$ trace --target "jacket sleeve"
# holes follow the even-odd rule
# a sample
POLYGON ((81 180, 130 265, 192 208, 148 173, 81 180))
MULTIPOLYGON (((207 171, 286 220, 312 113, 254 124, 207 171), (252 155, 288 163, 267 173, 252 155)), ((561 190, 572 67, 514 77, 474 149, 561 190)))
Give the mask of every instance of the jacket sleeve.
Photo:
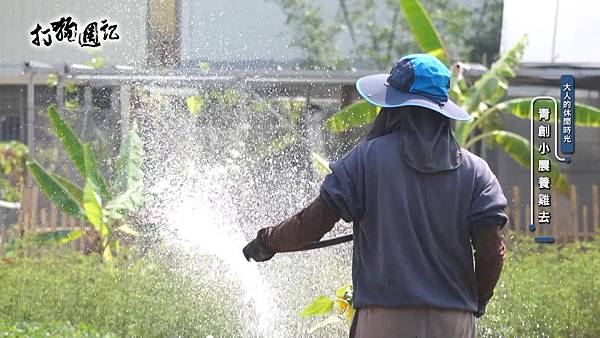
POLYGON ((281 252, 294 251, 321 239, 325 233, 329 232, 340 218, 339 213, 334 209, 328 206, 321 197, 317 197, 311 204, 295 215, 273 227, 264 228, 260 230, 258 236, 262 242, 269 248, 275 252, 281 252))
POLYGON ((502 238, 501 225, 484 227, 471 235, 472 244, 475 251, 475 275, 477 284, 478 298, 479 304, 487 304, 493 294, 493 291, 499 279, 507 249, 502 238))

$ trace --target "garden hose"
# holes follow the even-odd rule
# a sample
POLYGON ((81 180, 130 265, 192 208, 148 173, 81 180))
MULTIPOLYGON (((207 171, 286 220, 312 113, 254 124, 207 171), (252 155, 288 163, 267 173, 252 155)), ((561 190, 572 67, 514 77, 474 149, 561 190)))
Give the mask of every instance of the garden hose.
POLYGON ((353 234, 349 234, 349 235, 340 236, 334 238, 316 242, 307 245, 299 249, 293 251, 305 251, 310 250, 327 247, 340 244, 354 240, 353 239, 353 234))

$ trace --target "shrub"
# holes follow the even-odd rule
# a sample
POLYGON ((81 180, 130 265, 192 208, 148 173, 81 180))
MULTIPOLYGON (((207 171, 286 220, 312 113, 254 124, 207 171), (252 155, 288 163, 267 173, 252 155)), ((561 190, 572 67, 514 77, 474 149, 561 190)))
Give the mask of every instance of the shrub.
POLYGON ((529 237, 526 242, 518 242, 510 245, 509 257, 500 281, 495 291, 495 295, 487 309, 487 313, 478 323, 479 335, 483 337, 496 337, 500 335, 510 337, 600 337, 600 322, 595 318, 600 311, 600 284, 597 279, 600 274, 600 244, 597 239, 593 242, 562 245, 534 244, 529 237))
POLYGON ((87 338, 109 338, 116 337, 115 335, 108 333, 101 333, 86 325, 72 325, 69 323, 62 323, 58 322, 50 323, 37 323, 19 322, 12 324, 0 324, 0 337, 28 337, 32 338, 53 337, 87 338))
MULTIPOLYGON (((111 332, 120 336, 157 337, 171 336, 204 337, 209 336, 241 336, 241 327, 234 300, 217 280, 210 280, 208 274, 186 274, 173 259, 156 255, 135 259, 120 258, 110 263, 102 263, 99 255, 84 256, 64 249, 61 253, 49 252, 39 257, 17 257, 8 264, 0 265, 0 284, 2 288, 0 295, 0 322, 11 323, 25 322, 46 323, 63 322, 74 323, 74 330, 91 327, 104 332, 111 332)), ((41 324, 27 327, 28 330, 61 330, 61 324, 46 326, 41 324)))

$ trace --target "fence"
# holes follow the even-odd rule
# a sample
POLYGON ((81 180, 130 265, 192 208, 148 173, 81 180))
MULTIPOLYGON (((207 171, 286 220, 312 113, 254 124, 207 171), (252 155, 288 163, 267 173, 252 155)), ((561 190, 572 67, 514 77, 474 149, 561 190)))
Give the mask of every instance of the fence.
MULTIPOLYGON (((600 210, 599 189, 597 185, 592 185, 592 202, 590 206, 578 204, 577 189, 573 184, 570 188, 568 197, 559 197, 554 191, 551 197, 552 204, 551 211, 553 217, 550 227, 540 226, 535 233, 531 233, 528 229, 530 206, 521 202, 529 200, 521 197, 521 192, 519 186, 513 186, 509 195, 510 199, 507 211, 510 222, 508 228, 515 230, 515 236, 552 235, 560 242, 569 242, 583 240, 591 240, 594 235, 600 234, 600 210), (558 203, 561 199, 563 203, 558 203)), ((85 230, 91 227, 83 221, 60 212, 39 190, 36 185, 24 187, 21 198, 21 209, 19 223, 19 231, 21 236, 27 233, 41 233, 51 231, 80 229, 85 230)), ((69 244, 80 251, 88 248, 88 244, 83 237, 69 244)), ((7 238, 4 233, 0 238, 7 238)))
MULTIPOLYGON (((41 233, 64 230, 89 230, 90 226, 86 222, 59 211, 55 205, 48 200, 46 196, 42 194, 36 185, 32 185, 23 187, 21 198, 21 208, 19 218, 19 235, 22 236, 26 234, 37 233, 41 233)), ((89 244, 84 236, 66 245, 79 250, 88 250, 89 244)))
MULTIPOLYGON (((599 191, 598 186, 594 184, 591 188, 592 193, 591 206, 578 204, 577 186, 570 185, 568 196, 561 196, 553 191, 551 195, 551 222, 549 226, 538 225, 538 229, 534 232, 528 231, 529 218, 530 212, 530 206, 521 202, 528 201, 528 195, 522 200, 519 186, 513 186, 511 190, 511 200, 509 204, 507 212, 510 223, 509 227, 515 231, 515 236, 530 235, 544 235, 553 236, 558 242, 569 242, 583 240, 591 240, 594 235, 600 234, 600 210, 599 191)), ((534 211, 534 215, 537 215, 537 207, 534 211)))

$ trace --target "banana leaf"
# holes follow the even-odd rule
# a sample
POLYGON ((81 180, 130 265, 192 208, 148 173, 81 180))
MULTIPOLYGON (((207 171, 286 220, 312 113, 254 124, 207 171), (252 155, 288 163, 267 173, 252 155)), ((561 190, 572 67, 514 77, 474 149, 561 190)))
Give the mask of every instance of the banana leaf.
POLYGON ((97 168, 98 166, 93 156, 93 152, 91 148, 88 150, 90 159, 88 159, 88 163, 86 163, 86 151, 85 147, 80 141, 73 131, 61 117, 55 106, 51 105, 48 109, 49 118, 53 127, 67 154, 80 174, 84 177, 91 177, 97 186, 101 189, 102 195, 105 199, 109 197, 109 193, 104 179, 97 168))
POLYGON ((84 212, 81 206, 75 197, 70 194, 68 189, 66 188, 41 166, 35 161, 31 161, 27 165, 30 174, 35 180, 42 192, 61 210, 73 216, 81 219, 84 218, 84 212))
POLYGON ((350 105, 328 118, 326 122, 326 127, 333 132, 338 133, 350 130, 350 129, 366 125, 373 122, 380 110, 380 108, 371 104, 363 99, 350 105))
POLYGON ((83 198, 83 190, 70 181, 66 178, 56 174, 51 174, 53 178, 67 190, 76 201, 80 204, 82 204, 83 198))
POLYGON ((79 238, 84 234, 84 230, 54 230, 56 231, 51 231, 40 233, 35 236, 35 239, 43 244, 57 243, 58 244, 66 244, 75 240, 79 238))
MULTIPOLYGON (((600 109, 592 106, 576 102, 575 107, 575 120, 577 126, 594 127, 600 127, 600 109)), ((493 108, 499 111, 510 111, 515 116, 524 119, 529 119, 531 115, 530 112, 530 105, 532 98, 517 98, 505 101, 498 104, 493 108)))
POLYGON ((507 51, 491 66, 490 70, 482 75, 468 90, 463 106, 464 109, 471 113, 477 110, 481 111, 490 106, 496 104, 505 94, 508 88, 508 81, 514 77, 516 73, 516 69, 523 55, 527 41, 527 37, 523 36, 511 49, 507 51))
POLYGON ((313 152, 311 154, 311 158, 313 162, 319 171, 325 174, 331 174, 332 172, 330 168, 329 167, 329 161, 328 161, 323 157, 317 153, 313 152))
POLYGON ((99 189, 100 196, 105 200, 110 200, 111 196, 106 183, 103 177, 98 168, 98 163, 95 158, 93 150, 90 144, 83 144, 84 156, 84 161, 86 173, 84 177, 86 177, 86 180, 91 180, 95 187, 99 189))
POLYGON ((85 164, 83 146, 78 138, 73 131, 68 125, 60 116, 55 106, 51 105, 48 109, 49 118, 52 125, 67 154, 81 175, 85 177, 85 164))
POLYGON ((400 0, 400 7, 418 45, 424 52, 435 56, 448 66, 450 65, 445 48, 439 35, 432 23, 426 11, 418 0, 400 0))
POLYGON ((137 132, 137 127, 134 123, 131 128, 127 133, 121 145, 116 161, 116 168, 117 176, 115 180, 115 192, 121 194, 132 189, 134 186, 137 194, 133 195, 130 194, 136 205, 141 205, 143 201, 143 173, 142 169, 144 153, 142 142, 137 132))
MULTIPOLYGON (((512 132, 501 130, 493 131, 481 134, 469 140, 469 141, 465 146, 466 149, 478 141, 487 138, 493 138, 497 143, 501 145, 504 151, 516 162, 525 169, 530 170, 530 142, 525 138, 512 132)), ((569 190, 569 187, 567 179, 561 172, 557 162, 551 159, 552 164, 551 165, 550 180, 559 193, 567 194, 569 190)), ((534 150, 534 165, 539 159, 546 158, 541 156, 537 150, 534 150)))

